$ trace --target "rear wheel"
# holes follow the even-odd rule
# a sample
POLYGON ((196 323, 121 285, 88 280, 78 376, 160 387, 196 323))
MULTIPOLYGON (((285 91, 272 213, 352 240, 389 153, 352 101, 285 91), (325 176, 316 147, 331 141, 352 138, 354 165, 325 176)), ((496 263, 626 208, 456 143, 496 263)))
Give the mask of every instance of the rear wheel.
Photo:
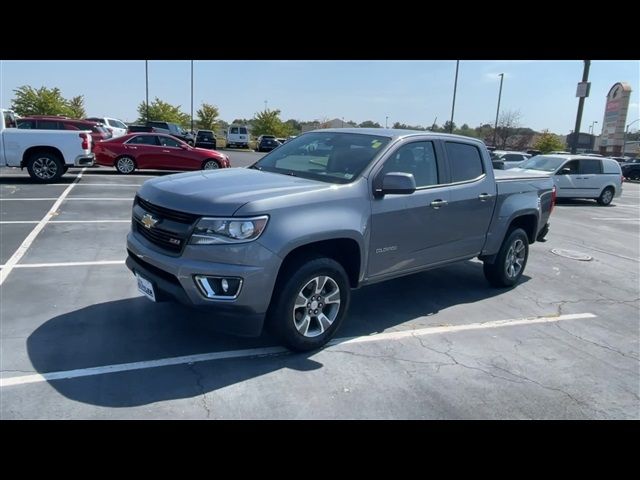
POLYGON ((517 228, 509 232, 502 245, 495 259, 494 263, 485 262, 483 270, 486 278, 492 286, 499 287, 509 287, 515 285, 523 273, 528 259, 529 245, 528 238, 526 233, 522 228, 517 228))
POLYGON ((343 320, 350 300, 350 288, 347 275, 343 267, 333 259, 322 257, 303 259, 289 266, 283 274, 284 280, 276 288, 273 301, 274 305, 269 314, 270 325, 281 340, 288 348, 298 351, 306 351, 316 349, 327 343, 335 334, 343 320))
POLYGON ((28 161, 27 166, 28 172, 32 179, 40 183, 43 183, 56 181, 64 174, 64 165, 61 159, 56 154, 50 153, 39 153, 35 152, 28 161))
POLYGON ((203 168, 205 170, 211 170, 218 169, 220 168, 219 163, 214 160, 209 160, 204 163, 203 168))
POLYGON ((597 201, 600 205, 605 206, 609 206, 612 201, 614 196, 614 192, 613 188, 609 187, 606 187, 602 192, 600 196, 597 201))
POLYGON ((136 167, 135 162, 133 158, 128 156, 125 156, 118 158, 116 162, 115 167, 118 172, 122 174, 130 174, 134 171, 136 167))

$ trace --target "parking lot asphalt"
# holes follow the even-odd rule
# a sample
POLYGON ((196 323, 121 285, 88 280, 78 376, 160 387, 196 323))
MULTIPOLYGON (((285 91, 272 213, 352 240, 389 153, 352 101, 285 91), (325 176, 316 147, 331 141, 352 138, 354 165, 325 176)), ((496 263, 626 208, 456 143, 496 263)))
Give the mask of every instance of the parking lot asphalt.
MULTIPOLYGON (((161 172, 144 172, 124 177, 107 168, 71 169, 58 185, 35 185, 19 170, 0 168, 0 417, 4 419, 258 419, 285 418, 466 419, 470 418, 611 419, 640 418, 640 379, 639 344, 640 184, 625 182, 623 195, 609 207, 600 207, 593 201, 562 201, 554 210, 546 243, 534 243, 522 281, 513 289, 493 289, 485 282, 480 261, 470 261, 353 291, 351 311, 333 343, 321 351, 304 354, 286 353, 268 334, 258 338, 239 338, 217 332, 214 319, 175 304, 154 304, 139 294, 133 277, 123 264, 132 199, 139 184, 161 172), (581 261, 552 253, 586 255, 592 259, 581 261)), ((248 166, 261 156, 255 152, 228 151, 233 166, 248 166)))

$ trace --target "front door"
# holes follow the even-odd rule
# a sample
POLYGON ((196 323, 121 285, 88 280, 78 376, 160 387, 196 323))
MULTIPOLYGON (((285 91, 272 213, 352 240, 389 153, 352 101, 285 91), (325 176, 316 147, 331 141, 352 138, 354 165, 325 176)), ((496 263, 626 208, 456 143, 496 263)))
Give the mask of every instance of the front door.
POLYGON ((449 188, 443 185, 443 161, 437 158, 433 141, 416 141, 400 146, 385 162, 381 169, 374 175, 374 182, 379 186, 385 173, 402 172, 414 174, 417 190, 412 194, 404 195, 388 194, 372 200, 372 220, 367 277, 391 275, 398 270, 404 271, 443 261, 443 247, 447 242, 449 233, 446 204, 449 200, 449 188))
POLYGON ((567 198, 583 196, 583 192, 580 181, 578 180, 579 174, 579 160, 571 160, 561 166, 554 176, 554 180, 557 190, 557 196, 567 198))

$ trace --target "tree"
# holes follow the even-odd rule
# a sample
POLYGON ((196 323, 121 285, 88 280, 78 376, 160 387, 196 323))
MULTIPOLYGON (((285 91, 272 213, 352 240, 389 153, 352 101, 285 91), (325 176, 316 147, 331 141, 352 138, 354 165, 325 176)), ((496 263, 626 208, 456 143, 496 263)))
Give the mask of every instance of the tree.
POLYGON ((497 136, 502 149, 505 149, 510 138, 516 134, 516 130, 520 127, 521 114, 519 110, 509 110, 502 113, 499 118, 497 133, 497 136))
POLYGON ((359 127, 364 128, 381 128, 381 126, 379 123, 371 121, 370 119, 359 124, 359 127))
POLYGON ((84 111, 83 104, 84 100, 82 96, 73 97, 72 100, 68 100, 63 97, 59 88, 51 88, 43 87, 36 89, 30 86, 25 85, 14 90, 15 97, 12 102, 12 108, 19 116, 40 115, 58 115, 78 117, 84 117, 84 111))
POLYGON ((555 135, 546 130, 545 129, 534 144, 534 149, 539 150, 543 154, 548 153, 552 151, 563 150, 564 146, 563 142, 555 135))
POLYGON ((198 109, 196 113, 198 118, 197 119, 198 128, 206 130, 211 130, 215 131, 218 126, 218 118, 219 112, 217 107, 211 104, 203 103, 200 109, 198 109))
POLYGON ((85 118, 86 114, 84 107, 84 96, 80 95, 74 97, 68 102, 69 116, 76 118, 85 118))
MULTIPOLYGON (((148 105, 148 120, 153 121, 162 121, 174 123, 184 126, 189 125, 191 116, 180 110, 181 106, 175 106, 163 101, 156 97, 152 103, 148 105)), ((147 120, 147 105, 144 101, 139 104, 138 111, 139 117, 138 122, 143 123, 147 120)))
POLYGON ((253 125, 252 134, 257 136, 265 134, 269 134, 278 137, 284 137, 290 135, 292 130, 290 126, 282 122, 279 117, 281 110, 272 110, 267 109, 256 113, 252 121, 253 125))
POLYGON ((444 125, 443 124, 442 131, 445 133, 452 133, 456 128, 455 122, 450 122, 452 121, 447 120, 444 125))

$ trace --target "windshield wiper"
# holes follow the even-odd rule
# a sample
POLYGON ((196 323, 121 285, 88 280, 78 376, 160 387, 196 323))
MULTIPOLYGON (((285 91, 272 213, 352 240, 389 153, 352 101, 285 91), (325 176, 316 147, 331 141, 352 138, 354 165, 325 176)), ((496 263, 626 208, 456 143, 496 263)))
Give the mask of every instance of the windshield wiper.
POLYGON ((262 167, 261 167, 256 164, 254 164, 248 167, 250 169, 262 170, 262 167))

